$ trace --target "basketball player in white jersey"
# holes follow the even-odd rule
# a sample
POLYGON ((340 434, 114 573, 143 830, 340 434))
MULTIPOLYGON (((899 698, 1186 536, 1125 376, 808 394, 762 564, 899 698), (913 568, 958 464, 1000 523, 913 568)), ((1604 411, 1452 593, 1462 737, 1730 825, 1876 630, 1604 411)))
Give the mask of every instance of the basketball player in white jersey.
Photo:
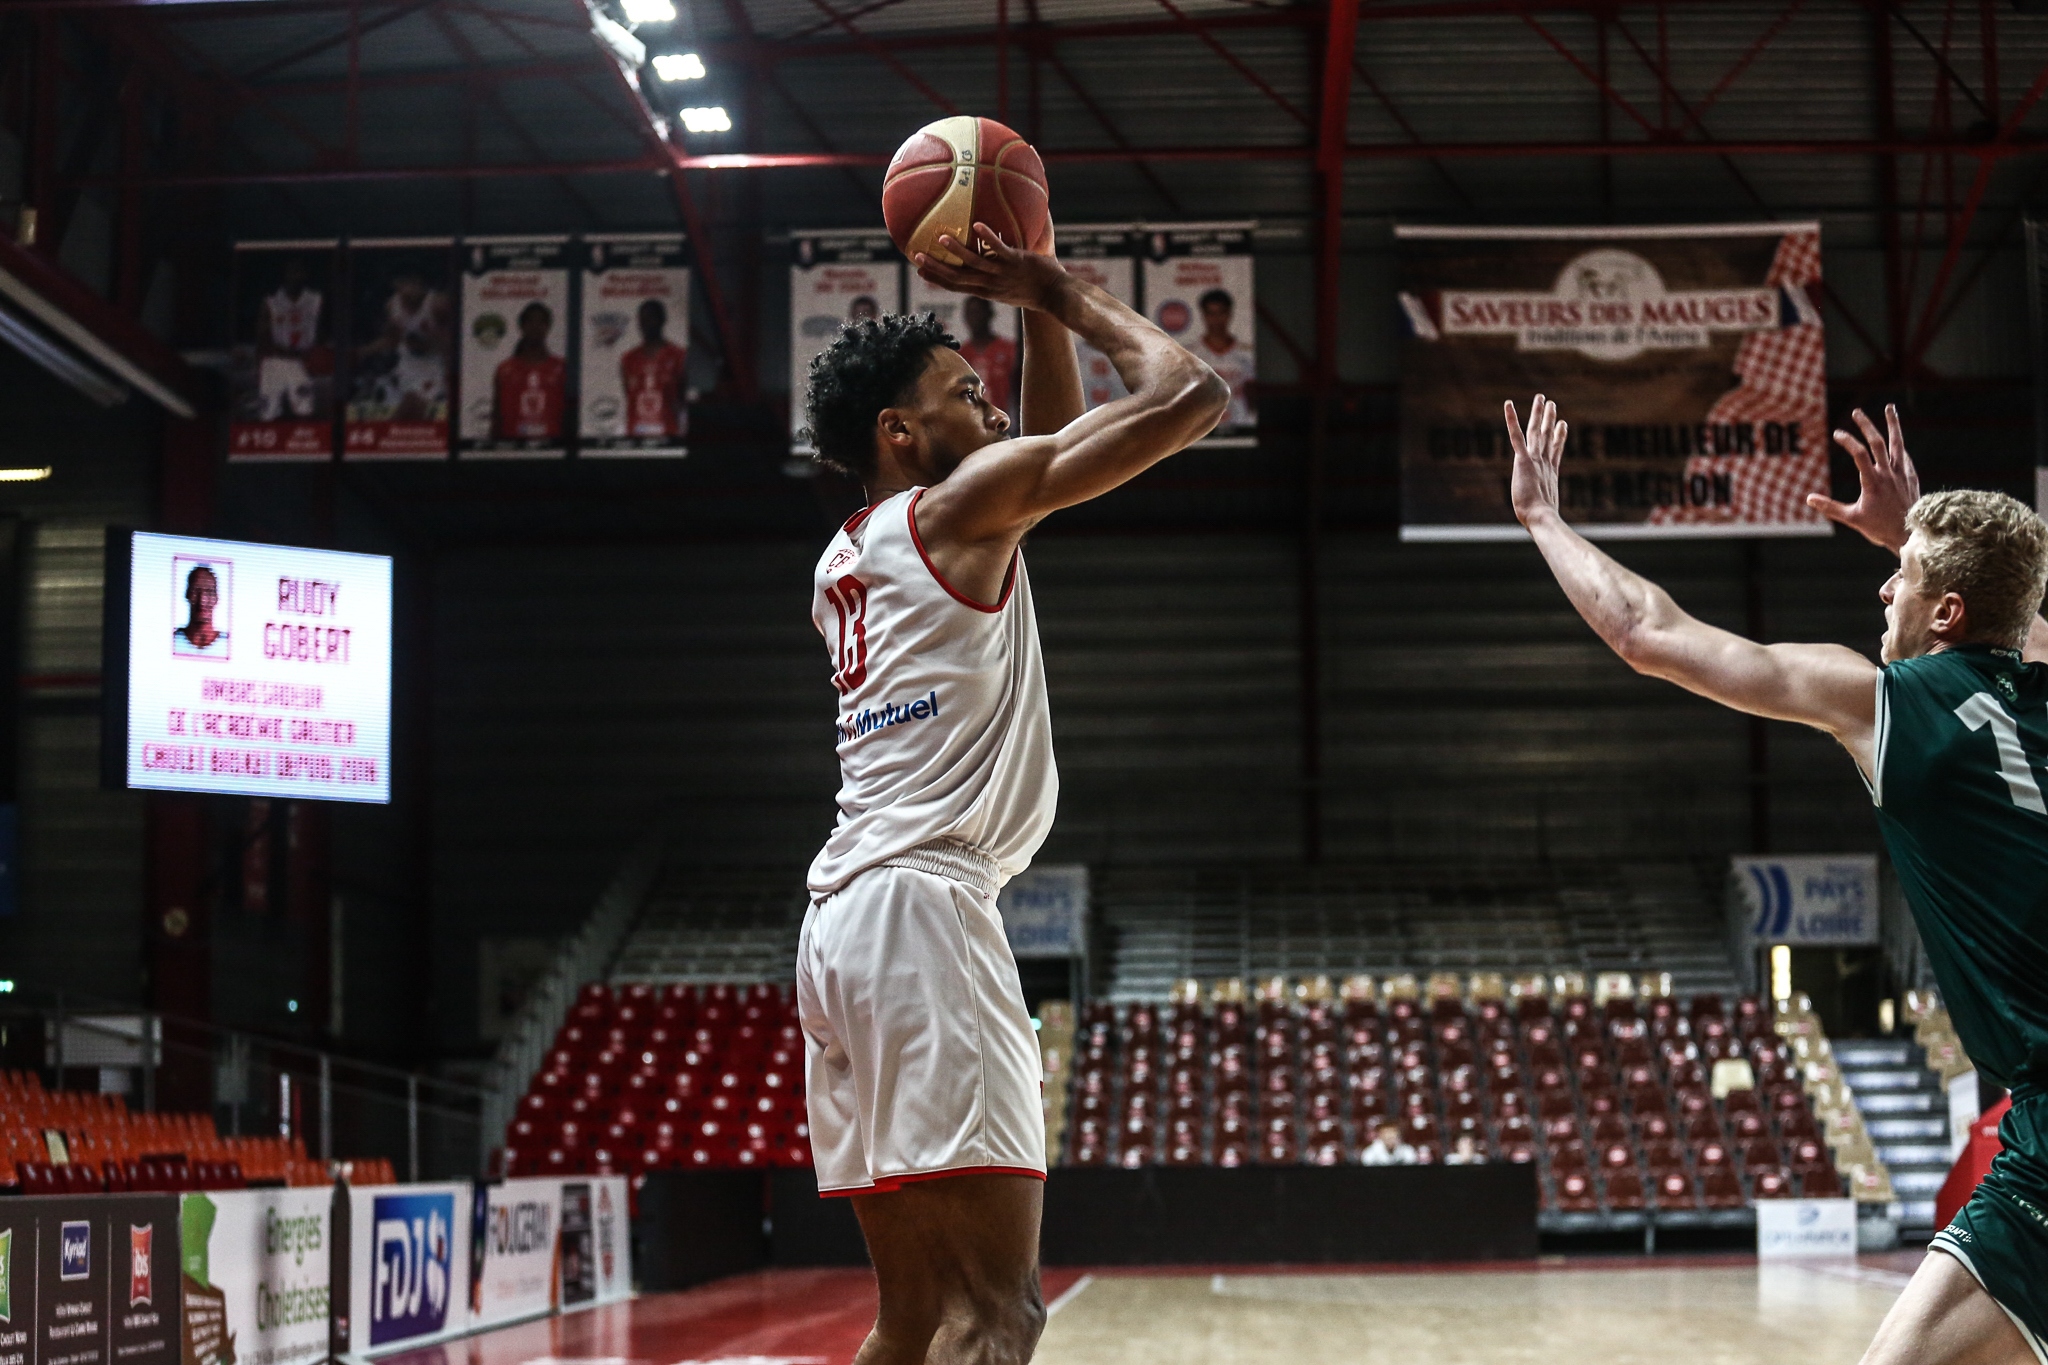
POLYGON ((1020 437, 933 317, 892 315, 852 324, 810 366, 806 419, 819 460, 862 481, 869 503, 834 537, 815 569, 814 618, 828 645, 838 694, 839 822, 811 868, 796 980, 807 1049, 811 1139, 821 1194, 851 1196, 877 1273, 881 1311, 856 1365, 1015 1365, 1031 1358, 1043 1320, 1036 1264, 1045 1162, 1039 1055, 994 897, 1000 885, 1026 867, 1053 820, 1057 789, 1038 633, 1019 542, 1047 514, 1106 493, 1212 430, 1230 400, 1229 388, 1187 350, 1113 297, 1068 275, 1051 256, 1010 249, 978 223, 979 252, 940 238, 964 265, 915 258, 928 282, 1025 311, 1020 437), (1130 394, 1084 414, 1074 335, 1111 359, 1130 394))
POLYGON ((304 262, 293 256, 284 263, 279 287, 262 299, 257 329, 259 340, 258 386, 261 420, 269 422, 314 416, 318 399, 306 362, 307 355, 319 341, 323 294, 310 286, 304 262))

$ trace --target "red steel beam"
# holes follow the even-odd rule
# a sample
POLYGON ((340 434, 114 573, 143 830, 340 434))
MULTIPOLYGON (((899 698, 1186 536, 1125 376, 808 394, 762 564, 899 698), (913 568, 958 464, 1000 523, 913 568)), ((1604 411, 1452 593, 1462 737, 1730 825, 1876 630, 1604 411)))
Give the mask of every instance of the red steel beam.
POLYGON ((825 0, 811 0, 812 4, 846 32, 862 53, 878 60, 949 115, 957 115, 961 112, 957 106, 896 57, 890 47, 885 47, 857 27, 850 18, 842 15, 825 0))
MULTIPOLYGON (((397 181, 442 178, 500 178, 659 173, 671 168, 710 171, 887 166, 891 152, 686 153, 679 150, 673 156, 549 163, 327 168, 140 176, 139 183, 148 187, 397 181)), ((1953 154, 2003 160, 2048 150, 2048 139, 1999 143, 1837 140, 1802 141, 1550 142, 1347 144, 1344 156, 1353 160, 1480 159, 1664 156, 1804 156, 1829 157, 1953 154)), ((1237 146, 1118 147, 1041 151, 1048 165, 1145 162, 1312 161, 1311 146, 1237 146)), ((72 184, 119 184, 119 176, 78 176, 72 184)))
POLYGON ((1358 0, 1330 0, 1324 45, 1317 126, 1316 165, 1321 201, 1316 288, 1316 379, 1325 387, 1335 381, 1343 232, 1343 185, 1347 161, 1347 136, 1351 81, 1358 25, 1358 0))
MULTIPOLYGON (((1189 19, 1172 0, 1156 0, 1157 4, 1176 19, 1189 26, 1188 31, 1235 70, 1239 75, 1281 109, 1306 128, 1315 127, 1313 121, 1218 39, 1202 24, 1189 19)), ((1329 11, 1333 23, 1341 12, 1349 8, 1352 15, 1350 23, 1355 34, 1356 8, 1345 0, 1331 0, 1329 11)))
POLYGON ((1694 111, 1696 119, 1702 120, 1724 94, 1769 46, 1805 5, 1806 0, 1792 0, 1781 13, 1749 46, 1702 100, 1694 111))

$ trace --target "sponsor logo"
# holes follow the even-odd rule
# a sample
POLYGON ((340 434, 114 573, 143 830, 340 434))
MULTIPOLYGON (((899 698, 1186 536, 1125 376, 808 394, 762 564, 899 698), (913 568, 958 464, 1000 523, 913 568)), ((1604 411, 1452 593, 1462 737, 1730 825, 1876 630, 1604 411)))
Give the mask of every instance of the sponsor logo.
POLYGON ((152 1300, 152 1268, 153 1224, 130 1227, 129 1303, 131 1307, 150 1304, 152 1300))
POLYGON ((1573 350, 1594 360, 1620 361, 1657 349, 1694 349, 1708 345, 1712 334, 1746 333, 1819 320, 1804 292, 1765 286, 1669 291, 1654 264, 1630 251, 1604 247, 1579 255, 1562 269, 1549 291, 1444 291, 1441 298, 1441 334, 1445 336, 1502 336, 1515 338, 1518 351, 1573 350))
POLYGON ((489 1248, 493 1256, 519 1255, 552 1250, 552 1209, 541 1201, 522 1201, 511 1205, 500 1205, 490 1209, 489 1248))
POLYGON ((370 1301, 370 1342, 372 1346, 440 1332, 446 1324, 452 1276, 453 1193, 377 1196, 372 1203, 372 1277, 370 1301))
POLYGON ((13 1228, 0 1230, 0 1322, 11 1322, 12 1267, 13 1263, 12 1248, 13 1228))
POLYGON ((272 1256, 291 1255, 295 1265, 302 1265, 307 1252, 320 1250, 323 1244, 322 1215, 312 1214, 294 1217, 282 1216, 273 1208, 265 1212, 265 1254, 272 1256))
POLYGON ((858 713, 843 718, 834 725, 840 741, 856 739, 878 730, 908 722, 935 718, 940 714, 935 690, 925 698, 906 704, 883 702, 879 708, 867 707, 858 713))
POLYGON ((2018 693, 2016 685, 2010 675, 1999 675, 1995 681, 1995 685, 2000 695, 2009 703, 2017 704, 2018 699, 2018 693))
POLYGON ((1798 1208, 1797 1221, 1801 1227, 1809 1226, 1818 1222, 1821 1216, 1821 1210, 1817 1207, 1809 1205, 1798 1208))
POLYGON ((87 1279, 90 1274, 91 1231, 89 1221, 64 1221, 60 1228, 60 1256, 59 1279, 66 1281, 87 1279))

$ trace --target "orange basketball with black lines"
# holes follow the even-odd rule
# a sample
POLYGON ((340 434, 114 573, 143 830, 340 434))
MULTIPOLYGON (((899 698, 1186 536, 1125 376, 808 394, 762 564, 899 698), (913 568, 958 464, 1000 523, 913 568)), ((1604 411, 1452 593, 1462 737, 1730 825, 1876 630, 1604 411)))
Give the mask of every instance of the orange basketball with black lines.
POLYGON ((972 245, 971 224, 983 222, 1008 245, 1044 251, 1051 229, 1047 183, 1041 157, 1018 133, 994 119, 956 115, 926 125, 902 144, 889 165, 883 188, 883 213, 891 238, 908 257, 921 253, 957 265, 960 257, 936 246, 941 233, 972 245))

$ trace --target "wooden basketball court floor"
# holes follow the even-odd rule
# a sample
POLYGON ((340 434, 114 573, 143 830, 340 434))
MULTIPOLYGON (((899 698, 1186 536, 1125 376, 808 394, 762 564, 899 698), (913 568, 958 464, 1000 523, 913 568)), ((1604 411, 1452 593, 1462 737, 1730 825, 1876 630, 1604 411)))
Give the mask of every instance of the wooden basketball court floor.
MULTIPOLYGON (((1820 1365, 1857 1360, 1922 1254, 1905 1252, 1839 1264, 1760 1264, 1748 1256, 1547 1258, 1537 1262, 1436 1267, 1396 1266, 1263 1270, 1186 1268, 1045 1271, 1044 1288, 1051 1316, 1036 1359, 1044 1365, 1663 1365, 1820 1365)), ((848 1365, 872 1321, 875 1290, 866 1270, 772 1270, 383 1357, 379 1365, 848 1365)))

